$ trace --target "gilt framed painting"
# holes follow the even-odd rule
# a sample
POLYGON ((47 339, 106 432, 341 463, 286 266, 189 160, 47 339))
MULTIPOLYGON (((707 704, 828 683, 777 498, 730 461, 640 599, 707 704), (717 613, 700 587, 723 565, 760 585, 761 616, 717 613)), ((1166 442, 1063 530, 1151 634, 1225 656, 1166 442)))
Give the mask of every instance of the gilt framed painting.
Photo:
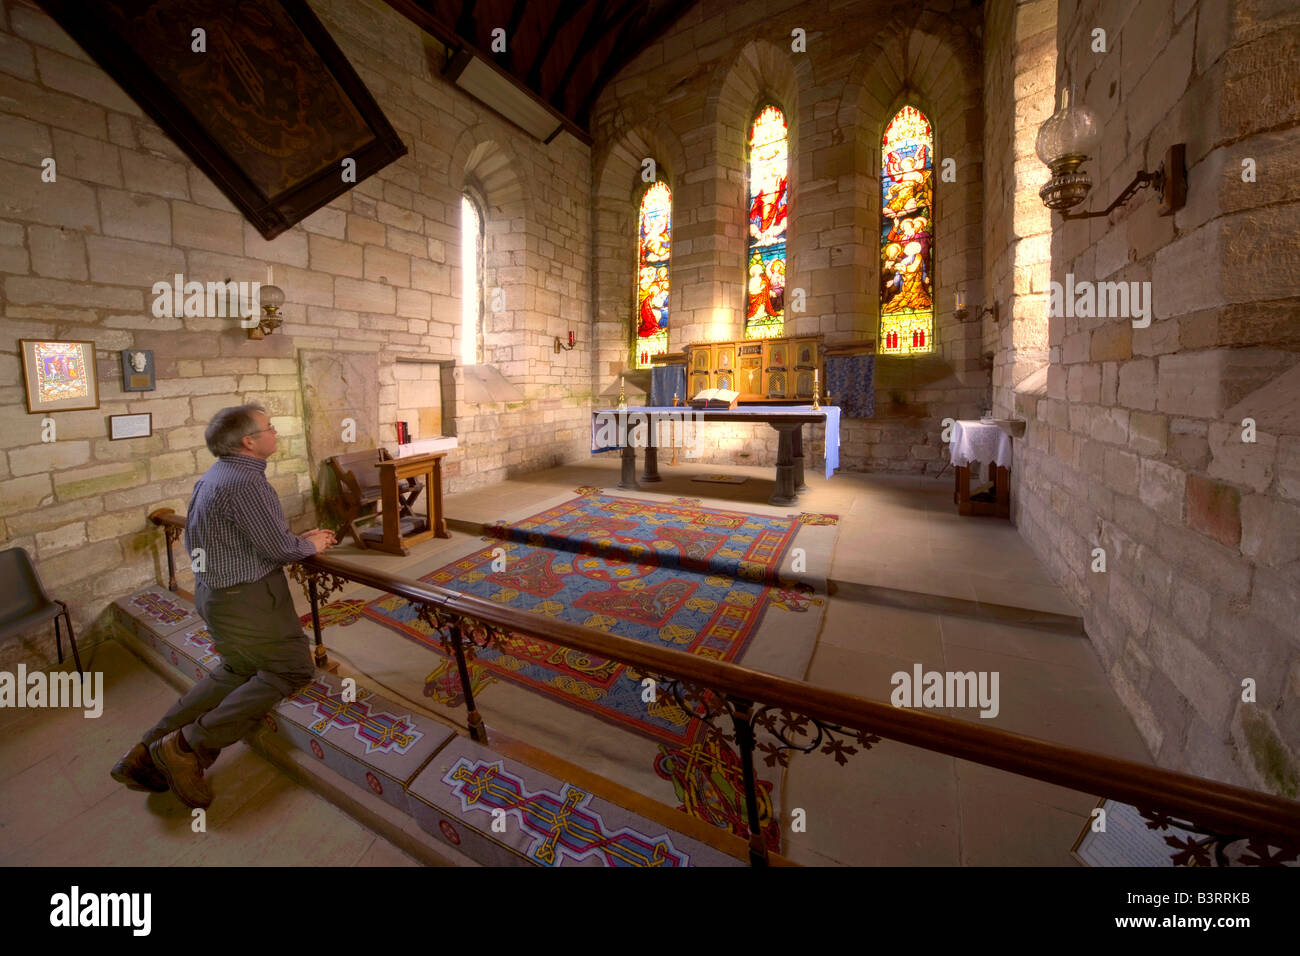
POLYGON ((94 409, 100 407, 93 342, 73 341, 25 340, 19 340, 28 413, 34 414, 62 411, 94 409))
POLYGON ((40 0, 37 1, 176 143, 263 235, 269 240, 408 151, 353 68, 304 0, 40 0))

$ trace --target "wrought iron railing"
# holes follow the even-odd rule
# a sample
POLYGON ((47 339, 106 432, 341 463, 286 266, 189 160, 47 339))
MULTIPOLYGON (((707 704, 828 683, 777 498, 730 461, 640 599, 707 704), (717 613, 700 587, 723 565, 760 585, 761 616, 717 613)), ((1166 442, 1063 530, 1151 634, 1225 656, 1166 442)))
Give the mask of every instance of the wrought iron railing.
MULTIPOLYGON (((1152 829, 1181 828, 1201 838, 1167 838, 1176 864, 1228 865, 1230 846, 1247 840, 1247 852, 1237 862, 1272 866, 1300 859, 1300 802, 1206 779, 1076 749, 948 717, 900 708, 735 665, 664 648, 507 607, 466 594, 395 576, 322 554, 291 567, 290 574, 303 584, 310 600, 317 664, 327 663, 319 619, 320 604, 351 581, 407 599, 456 661, 472 738, 486 744, 486 728, 474 700, 468 666, 475 650, 509 634, 523 634, 623 663, 638 677, 650 677, 689 715, 702 720, 737 749, 741 764, 751 865, 766 866, 769 854, 762 833, 754 759, 758 751, 768 766, 787 766, 789 751, 830 755, 840 764, 885 738, 1090 794, 1100 795, 1136 806, 1152 829), (723 717, 730 719, 731 734, 718 726, 723 717), (759 728, 771 739, 760 740, 759 728)), ((184 529, 184 517, 162 508, 149 516, 166 534, 169 589, 179 591, 172 548, 184 529)))

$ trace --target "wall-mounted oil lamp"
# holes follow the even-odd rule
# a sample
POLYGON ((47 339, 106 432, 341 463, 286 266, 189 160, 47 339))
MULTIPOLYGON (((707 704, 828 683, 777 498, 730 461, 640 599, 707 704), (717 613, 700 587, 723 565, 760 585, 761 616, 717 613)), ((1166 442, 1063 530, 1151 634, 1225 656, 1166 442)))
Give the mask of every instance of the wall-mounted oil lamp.
POLYGON ((1100 124, 1093 112, 1076 101, 1072 87, 1064 87, 1060 93, 1057 110, 1041 125, 1036 142, 1036 152, 1039 158, 1052 171, 1052 177, 1040 190, 1040 197, 1046 206, 1060 213, 1063 219, 1081 219, 1105 216, 1128 201, 1142 188, 1153 187, 1160 198, 1160 214, 1168 215, 1183 207, 1186 199, 1185 143, 1175 144, 1166 151, 1163 164, 1154 172, 1140 171, 1115 200, 1103 210, 1074 213, 1068 212, 1086 199, 1092 186, 1091 177, 1079 167, 1094 158, 1101 133, 1100 124))
POLYGON ((272 285, 264 285, 259 289, 260 304, 263 315, 258 324, 248 329, 248 339, 262 339, 271 334, 282 324, 282 320, 279 316, 279 311, 285 300, 285 293, 279 287, 272 285))
POLYGON ((558 335, 554 340, 554 350, 555 354, 559 354, 562 349, 566 351, 571 350, 575 347, 576 343, 575 334, 573 330, 568 331, 568 344, 564 345, 558 335))

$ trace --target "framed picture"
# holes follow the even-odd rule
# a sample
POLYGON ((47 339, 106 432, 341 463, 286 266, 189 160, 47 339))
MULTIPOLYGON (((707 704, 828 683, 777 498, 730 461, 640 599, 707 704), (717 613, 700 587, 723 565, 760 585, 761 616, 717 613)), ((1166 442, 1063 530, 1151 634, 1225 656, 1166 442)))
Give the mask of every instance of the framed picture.
POLYGON ((217 185, 266 239, 271 239, 408 151, 346 58, 304 0, 39 0, 41 5, 217 185))
POLYGON ((28 412, 34 414, 62 411, 93 409, 100 407, 93 342, 79 342, 32 340, 20 340, 20 347, 28 412))
POLYGON ((146 391, 155 389, 153 350, 135 349, 125 349, 120 352, 121 357, 124 391, 146 391))
POLYGON ((109 416, 110 430, 110 440, 116 440, 141 437, 148 437, 152 435, 152 426, 151 413, 139 413, 135 414, 113 415, 109 416))

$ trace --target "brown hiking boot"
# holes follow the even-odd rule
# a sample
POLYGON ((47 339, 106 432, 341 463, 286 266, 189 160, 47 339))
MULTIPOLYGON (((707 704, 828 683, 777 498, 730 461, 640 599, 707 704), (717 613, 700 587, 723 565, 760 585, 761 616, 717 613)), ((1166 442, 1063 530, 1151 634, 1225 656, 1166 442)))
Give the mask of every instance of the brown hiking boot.
POLYGON ((149 753, 156 767, 165 777, 171 789, 184 804, 192 808, 206 808, 212 802, 213 794, 210 785, 203 779, 203 771, 195 754, 183 751, 180 745, 180 731, 175 731, 150 745, 149 753))
POLYGON ((148 750, 143 743, 138 743, 115 764, 110 773, 113 778, 132 790, 161 793, 168 790, 167 779, 157 769, 150 758, 148 750))

